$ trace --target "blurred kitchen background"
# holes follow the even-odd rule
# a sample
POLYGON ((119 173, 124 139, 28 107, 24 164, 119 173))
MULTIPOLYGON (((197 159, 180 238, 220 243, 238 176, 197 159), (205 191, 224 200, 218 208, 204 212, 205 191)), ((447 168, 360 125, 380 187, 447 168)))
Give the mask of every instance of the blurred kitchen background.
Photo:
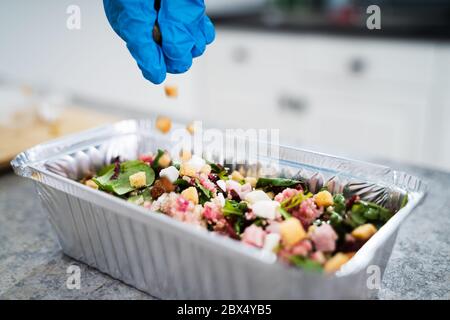
POLYGON ((208 11, 216 26, 216 40, 186 74, 167 77, 166 83, 178 86, 178 99, 167 99, 163 88, 145 81, 121 39, 117 37, 107 22, 101 0, 1 0, 0 8, 0 161, 6 161, 19 151, 40 141, 120 118, 136 118, 163 114, 179 121, 203 120, 206 126, 226 128, 279 128, 282 142, 334 154, 378 161, 387 159, 450 170, 450 0, 206 0, 208 11), (366 25, 366 8, 372 4, 380 5, 382 30, 367 30, 366 25), (66 29, 68 5, 78 5, 81 10, 81 30, 66 29))

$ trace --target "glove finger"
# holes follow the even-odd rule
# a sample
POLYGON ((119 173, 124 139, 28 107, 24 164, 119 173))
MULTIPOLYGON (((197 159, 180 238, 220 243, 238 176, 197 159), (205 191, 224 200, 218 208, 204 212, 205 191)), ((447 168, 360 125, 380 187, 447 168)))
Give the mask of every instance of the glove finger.
POLYGON ((160 47, 153 41, 152 30, 156 20, 157 14, 154 8, 154 0, 104 0, 105 11, 108 19, 114 30, 126 43, 128 49, 140 68, 144 77, 148 80, 156 84, 163 82, 166 76, 166 68, 163 54, 160 47))
POLYGON ((204 32, 206 43, 207 45, 213 42, 215 38, 215 30, 214 26, 212 22, 208 16, 205 16, 204 21, 204 32))
POLYGON ((206 16, 204 16, 200 23, 196 26, 196 30, 198 30, 197 34, 195 38, 196 39, 194 48, 192 50, 192 56, 195 58, 203 54, 206 49, 206 45, 211 43, 215 39, 215 34, 214 27, 210 19, 206 16))
POLYGON ((203 33, 198 28, 199 22, 203 21, 205 9, 203 0, 179 0, 175 1, 167 0, 162 0, 158 18, 163 40, 162 45, 163 51, 166 58, 167 70, 172 73, 179 73, 187 71, 192 64, 192 56, 200 55, 205 49, 205 41, 203 33))
POLYGON ((185 57, 178 59, 172 59, 166 56, 165 57, 165 61, 168 74, 169 73, 176 74, 183 73, 189 70, 192 65, 192 55, 189 51, 185 57))
POLYGON ((158 45, 154 43, 150 43, 140 44, 136 46, 133 44, 127 43, 127 47, 141 70, 144 77, 151 82, 155 84, 160 84, 165 80, 167 71, 166 68, 165 59, 161 49, 158 45))
POLYGON ((194 39, 184 26, 181 25, 174 22, 167 22, 159 20, 159 25, 162 36, 162 50, 164 54, 168 72, 173 73, 181 73, 187 71, 192 64, 192 56, 191 52, 195 45, 194 39))

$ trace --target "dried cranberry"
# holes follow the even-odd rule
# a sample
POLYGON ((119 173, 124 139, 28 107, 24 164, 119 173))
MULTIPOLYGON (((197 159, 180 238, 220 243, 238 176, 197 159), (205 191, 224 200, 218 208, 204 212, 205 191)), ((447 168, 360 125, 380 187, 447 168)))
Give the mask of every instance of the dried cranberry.
POLYGON ((114 165, 114 173, 111 177, 110 179, 113 180, 117 179, 120 173, 120 156, 118 156, 113 159, 114 165))
POLYGON ((237 201, 241 201, 241 199, 238 193, 233 189, 232 188, 229 192, 231 196, 231 199, 237 201))
POLYGON ((215 183, 216 182, 220 179, 219 178, 216 174, 211 173, 208 175, 208 179, 213 182, 215 183))
POLYGON ((349 210, 350 210, 355 202, 360 200, 360 199, 359 195, 353 195, 348 201, 347 199, 346 205, 346 209, 349 210))
POLYGON ((235 231, 232 225, 228 222, 227 222, 224 227, 224 233, 226 234, 233 239, 239 239, 239 237, 235 231))
POLYGON ((365 242, 366 241, 359 240, 355 238, 350 234, 347 234, 346 233, 344 242, 340 245, 339 251, 346 252, 353 252, 357 251, 362 247, 365 242))
POLYGON ((165 189, 160 185, 157 185, 155 182, 155 184, 150 190, 151 197, 155 200, 159 198, 161 195, 165 193, 165 189))
POLYGON ((175 185, 173 185, 169 179, 165 177, 163 177, 158 180, 163 188, 164 188, 165 192, 167 192, 169 193, 175 190, 175 185))

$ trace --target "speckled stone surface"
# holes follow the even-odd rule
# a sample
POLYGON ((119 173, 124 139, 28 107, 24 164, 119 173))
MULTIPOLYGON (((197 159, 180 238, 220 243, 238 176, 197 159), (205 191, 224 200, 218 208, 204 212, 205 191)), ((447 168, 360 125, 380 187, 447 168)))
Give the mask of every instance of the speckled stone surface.
MULTIPOLYGON (((81 263, 74 261, 62 253, 47 217, 41 210, 31 181, 8 173, 0 176, 0 299, 153 299, 153 297, 126 285, 81 263), (67 277, 66 270, 72 263, 81 267, 81 289, 67 290, 66 283, 67 277)), ((450 174, 439 171, 421 168, 393 165, 398 168, 419 176, 429 183, 429 193, 421 206, 414 211, 401 227, 394 249, 386 270, 379 295, 379 299, 450 299, 450 174)))

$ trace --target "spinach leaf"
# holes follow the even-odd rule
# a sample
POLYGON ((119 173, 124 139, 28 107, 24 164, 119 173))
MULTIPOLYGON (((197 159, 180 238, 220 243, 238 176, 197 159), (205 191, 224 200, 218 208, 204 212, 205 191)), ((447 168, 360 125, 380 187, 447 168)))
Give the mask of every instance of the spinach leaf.
POLYGON ((199 192, 199 203, 203 205, 204 203, 209 201, 210 200, 212 196, 211 191, 202 186, 200 182, 197 179, 196 182, 196 187, 199 192))
POLYGON ((164 154, 165 153, 164 150, 158 149, 157 155, 156 156, 152 163, 152 165, 151 165, 154 171, 158 171, 159 167, 159 161, 160 159, 164 154))
POLYGON ((407 194, 403 197, 400 208, 402 208, 407 205, 408 201, 408 194, 407 194))
POLYGON ((127 200, 127 201, 138 205, 142 205, 144 202, 145 201, 143 195, 137 195, 135 196, 129 197, 127 200))
POLYGON ((227 169, 223 166, 222 165, 210 162, 207 163, 211 166, 211 172, 217 174, 218 178, 222 180, 228 180, 229 178, 227 169))
POLYGON ((180 192, 186 189, 192 185, 187 181, 181 178, 178 178, 173 184, 177 186, 178 186, 180 192))
POLYGON ((265 189, 269 189, 275 187, 286 187, 284 188, 290 187, 294 187, 303 184, 303 182, 298 180, 287 179, 283 178, 259 178, 256 184, 256 188, 265 189))
POLYGON ((363 205, 359 203, 355 203, 351 208, 350 219, 349 221, 352 226, 355 227, 359 226, 366 223, 366 218, 364 217, 365 209, 363 205))
POLYGON ((339 228, 342 225, 343 219, 338 213, 333 211, 330 216, 329 220, 331 225, 335 228, 339 228))
POLYGON ((129 181, 129 177, 134 174, 141 171, 145 172, 146 176, 146 185, 149 186, 154 182, 155 176, 153 169, 143 162, 138 160, 134 160, 130 161, 127 161, 120 164, 120 173, 116 179, 111 179, 114 174, 114 167, 112 167, 102 175, 97 177, 93 178, 94 182, 97 183, 102 190, 113 192, 118 195, 123 195, 127 193, 136 189, 130 185, 129 181))
POLYGON ((110 182, 114 174, 114 169, 115 165, 113 163, 110 167, 109 165, 107 170, 104 170, 108 167, 106 167, 100 170, 103 174, 102 175, 97 177, 93 177, 92 179, 99 187, 102 190, 110 192, 113 192, 112 185, 110 182))
POLYGON ((113 163, 108 165, 107 165, 103 167, 97 172, 97 176, 102 176, 106 174, 108 172, 115 167, 115 164, 113 163))
POLYGON ((352 220, 356 225, 360 225, 364 223, 368 220, 376 222, 376 221, 380 221, 384 223, 388 221, 392 217, 393 213, 389 210, 375 203, 360 200, 353 204, 351 210, 351 214, 352 220))
POLYGON ((296 266, 305 270, 309 271, 318 272, 322 272, 323 268, 321 264, 315 261, 308 258, 306 258, 302 256, 290 256, 290 261, 296 266))
POLYGON ((333 198, 334 205, 333 203, 334 211, 336 211, 338 213, 343 214, 346 208, 346 201, 344 195, 340 194, 335 194, 333 198))
POLYGON ((222 210, 223 215, 226 216, 232 215, 243 216, 244 214, 247 210, 247 204, 244 202, 239 202, 232 200, 226 200, 224 206, 222 210))
POLYGON ((237 235, 240 235, 244 227, 244 220, 243 216, 235 216, 237 217, 235 222, 234 223, 234 230, 237 235))

